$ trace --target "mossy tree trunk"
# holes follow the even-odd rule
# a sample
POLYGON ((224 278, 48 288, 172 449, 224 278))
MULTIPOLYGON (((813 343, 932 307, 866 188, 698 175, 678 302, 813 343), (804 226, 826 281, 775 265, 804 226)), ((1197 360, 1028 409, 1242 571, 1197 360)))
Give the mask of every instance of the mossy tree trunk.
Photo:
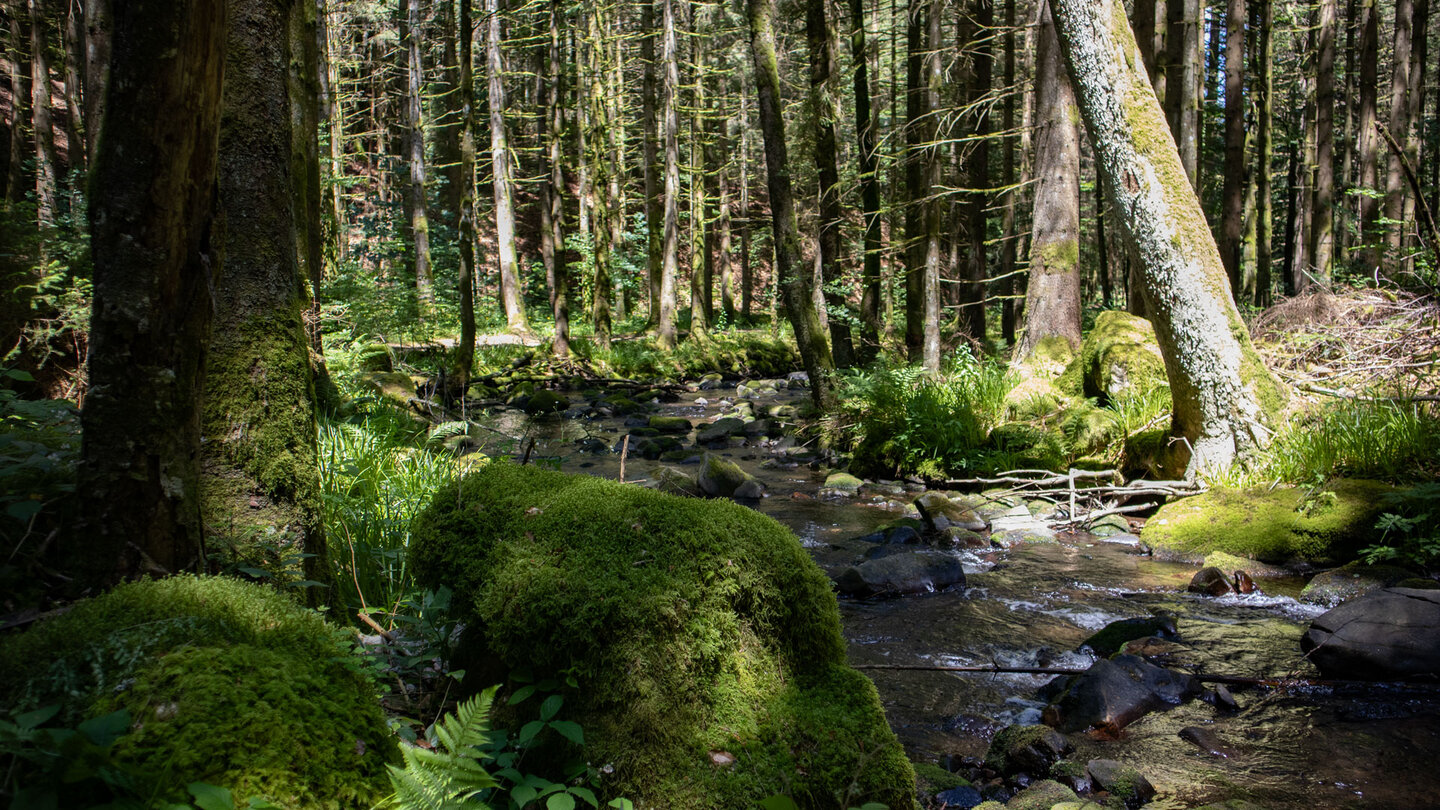
POLYGON ((809 77, 815 142, 814 157, 819 183, 819 223, 818 246, 824 286, 824 300, 829 313, 828 324, 834 358, 841 367, 853 366, 855 361, 843 284, 843 266, 841 228, 843 213, 837 154, 838 145, 837 122, 839 115, 836 99, 834 32, 827 13, 827 0, 806 0, 806 30, 810 73, 809 77))
POLYGON ((225 3, 169 1, 119 4, 113 9, 109 96, 102 121, 91 122, 104 130, 92 164, 91 186, 107 193, 90 195, 89 214, 95 263, 89 366, 90 389, 82 416, 83 437, 78 489, 83 526, 65 552, 84 562, 85 581, 103 585, 125 577, 195 568, 203 557, 203 526, 200 514, 200 432, 204 350, 216 304, 211 295, 212 276, 222 268, 214 237, 216 158, 225 47, 225 3))
POLYGON ((924 150, 928 140, 925 131, 928 116, 924 78, 928 0, 909 0, 906 16, 905 143, 902 158, 905 192, 903 200, 903 254, 905 305, 905 344, 907 356, 913 361, 921 359, 924 341, 925 251, 924 224, 928 193, 925 185, 924 150))
POLYGON ((7 28, 8 38, 7 47, 8 77, 11 94, 10 114, 6 122, 9 138, 6 162, 4 201, 17 202, 23 199, 26 192, 24 166, 27 143, 25 119, 25 108, 29 95, 27 88, 30 71, 19 14, 10 14, 7 28))
POLYGON ((29 12, 32 134, 34 147, 35 183, 34 188, 37 218, 40 226, 47 227, 54 224, 57 187, 56 158, 51 107, 51 86, 47 55, 46 20, 41 8, 40 0, 27 0, 29 12))
POLYGON ((1242 255, 1244 227, 1247 155, 1244 117, 1245 107, 1244 88, 1246 0, 1226 0, 1225 56, 1224 157, 1220 246, 1232 289, 1238 295, 1242 295, 1242 255))
MULTIPOLYGON (((1002 241, 998 253, 999 294, 1002 299, 1001 333, 1006 346, 1014 346, 1016 339, 1017 303, 1014 299, 1014 274, 1016 270, 1018 254, 1018 235, 1016 225, 1016 204, 1019 191, 1016 187, 1016 142, 1015 129, 1016 93, 1005 93, 1002 103, 1002 128, 1005 134, 1002 140, 1002 155, 1001 184, 1004 189, 1001 216, 1002 241)), ((1016 58, 1015 7, 1018 0, 1005 0, 1003 83, 1005 87, 1013 87, 1016 76, 1016 58)))
POLYGON ((640 0, 640 58, 642 66, 642 134, 641 153, 647 236, 646 286, 648 307, 647 328, 655 328, 660 321, 661 279, 664 249, 663 238, 663 208, 661 200, 659 169, 657 159, 659 152, 659 132, 656 102, 659 90, 656 75, 655 42, 657 31, 655 20, 655 0, 640 0))
POLYGON ((674 349, 677 343, 676 318, 677 279, 679 272, 679 200, 680 194, 678 124, 679 61, 674 4, 677 0, 659 0, 661 7, 661 29, 662 43, 661 62, 663 73, 661 84, 661 135, 663 139, 663 234, 659 286, 658 320, 656 326, 657 341, 664 350, 674 349))
POLYGON ((1334 154, 1335 145, 1334 126, 1335 93, 1334 84, 1336 0, 1320 0, 1315 32, 1317 47, 1315 66, 1316 109, 1314 134, 1316 147, 1315 158, 1315 180, 1312 192, 1311 224, 1308 234, 1307 252, 1312 270, 1305 277, 1302 289, 1314 283, 1327 287, 1331 279, 1334 242, 1333 215, 1335 179, 1334 154))
POLYGON ((1356 147, 1359 175, 1358 184, 1361 192, 1358 196, 1359 219, 1367 273, 1380 265, 1379 199, 1375 194, 1379 189, 1378 160, 1378 134, 1375 127, 1378 113, 1378 80, 1379 12, 1376 0, 1360 0, 1360 51, 1359 104, 1356 147))
POLYGON ((834 363, 817 314, 811 303, 812 295, 807 272, 803 271, 790 177, 773 28, 774 7, 771 0, 746 0, 751 49, 754 62, 761 132, 764 148, 777 278, 803 363, 809 376, 812 400, 823 413, 834 408, 834 363))
POLYGON ((505 71, 502 50, 501 18, 498 0, 485 0, 486 32, 486 57, 492 174, 500 298, 509 331, 527 334, 530 330, 521 295, 516 243, 514 204, 514 182, 505 116, 506 107, 504 81, 505 71))
POLYGON ((409 190, 406 196, 411 232, 419 318, 423 324, 431 319, 434 311, 434 295, 429 236, 426 192, 427 172, 425 153, 425 125, 422 101, 424 81, 420 42, 422 37, 419 0, 406 0, 405 12, 400 16, 402 45, 407 54, 405 81, 405 121, 409 190))
POLYGON ((1257 7, 1255 14, 1257 39, 1254 60, 1254 88, 1256 173, 1255 246, 1256 267, 1255 272, 1256 285, 1254 304, 1261 307, 1270 306, 1272 298, 1272 239, 1273 223, 1271 170, 1273 154, 1273 82, 1271 70, 1273 54, 1273 0, 1254 0, 1257 7))
POLYGON ((971 146, 968 161, 970 191, 966 198, 967 232, 969 247, 964 283, 960 287, 961 310, 960 317, 962 328, 969 337, 984 344, 987 337, 986 311, 988 256, 986 245, 989 233, 990 187, 990 120, 991 104, 981 102, 992 89, 993 62, 994 0, 973 0, 971 7, 974 23, 971 43, 961 46, 972 53, 968 102, 976 106, 973 136, 977 141, 971 146))
POLYGON ((458 253, 458 277, 461 333, 456 355, 456 362, 462 386, 466 384, 473 369, 476 337, 475 309, 474 305, 476 224, 475 219, 475 166, 476 158, 473 71, 473 43, 472 0, 457 0, 459 48, 460 125, 460 193, 457 213, 458 253))
POLYGON ((1079 244, 1080 160, 1079 137, 1079 112, 1065 68, 1048 2, 1041 2, 1038 12, 1036 74, 1035 191, 1028 283, 1025 300, 1024 329, 1015 350, 1015 360, 1024 363, 1041 344, 1051 338, 1060 338, 1077 350, 1081 340, 1079 244))
POLYGON ((1191 477, 1222 472, 1269 441, 1272 421, 1284 402, 1284 388, 1258 358, 1232 299, 1224 266, 1147 76, 1122 4, 1116 0, 1051 0, 1059 39, 1079 105, 1123 231, 1140 259, 1144 296, 1165 360, 1174 406, 1171 466, 1191 477))
POLYGON ((1192 188, 1199 189, 1199 160, 1201 88, 1203 77, 1201 50, 1201 0, 1168 0, 1165 39, 1167 49, 1164 102, 1168 122, 1192 188))
POLYGON ((566 260, 564 237, 564 194, 566 186, 562 155, 564 113, 562 99, 564 93, 560 26, 563 13, 558 0, 551 0, 548 11, 548 35, 545 41, 543 101, 536 133, 544 151, 544 175, 541 180, 541 252, 547 275, 551 282, 551 300, 554 329, 552 352, 557 358, 567 358, 569 354, 569 276, 566 260))
POLYGON ((305 578, 326 583, 329 568, 321 517, 313 385, 303 318, 307 298, 298 265, 294 190, 290 159, 292 124, 286 75, 295 44, 288 35, 291 15, 301 13, 300 0, 232 0, 217 183, 223 222, 224 270, 215 280, 216 319, 208 357, 204 396, 205 518, 209 534, 244 545, 273 529, 284 550, 305 552, 305 578))

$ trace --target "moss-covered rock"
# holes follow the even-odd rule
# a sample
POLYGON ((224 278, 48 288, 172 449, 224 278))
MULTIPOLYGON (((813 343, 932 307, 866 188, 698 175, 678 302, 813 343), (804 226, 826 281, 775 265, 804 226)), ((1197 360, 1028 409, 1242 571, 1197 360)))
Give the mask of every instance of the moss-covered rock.
POLYGON ((482 687, 523 666, 543 675, 572 672, 581 686, 566 697, 566 713, 584 726, 587 760, 615 766, 607 790, 648 806, 675 808, 737 808, 781 792, 793 797, 801 807, 830 807, 853 781, 859 793, 850 802, 880 801, 895 809, 913 807, 914 777, 869 681, 846 666, 837 607, 829 582, 788 531, 767 517, 729 502, 683 499, 606 480, 494 463, 439 493, 413 529, 412 560, 418 581, 427 586, 449 585, 470 622, 477 654, 466 681, 482 687), (718 769, 708 754, 717 750, 732 753, 735 763, 718 769))
POLYGON ((528 396, 524 401, 521 407, 524 412, 532 416, 562 412, 568 408, 570 403, 567 397, 557 392, 548 390, 539 390, 528 396))
POLYGON ((358 379, 361 387, 403 408, 408 408, 411 402, 417 395, 415 383, 408 375, 400 373, 375 371, 362 374, 358 379))
POLYGON ((1143 391, 1167 384, 1164 362, 1153 328, 1148 320, 1122 311, 1106 311, 1099 314, 1091 331, 1085 335, 1080 352, 1057 381, 1057 387, 1068 394, 1108 400, 1131 388, 1143 391))
POLYGON ((1078 802, 1079 798, 1073 790, 1053 780, 1043 780, 1032 784, 1010 799, 1005 805, 1008 810, 1050 810, 1056 805, 1067 802, 1078 802))
POLYGON ((1316 574, 1306 585, 1299 596, 1300 601, 1332 608, 1351 598, 1387 587, 1393 587, 1406 580, 1415 577, 1415 572, 1397 566, 1385 565, 1368 565, 1359 561, 1354 561, 1343 566, 1316 574))
POLYGON ((685 417, 656 415, 649 418, 649 427, 663 433, 684 434, 690 432, 693 424, 685 417))
POLYGON ((1218 550, 1275 564, 1297 558, 1316 561, 1344 561, 1352 558, 1365 544, 1379 512, 1381 496, 1391 489, 1388 484, 1360 479, 1339 479, 1328 484, 1325 490, 1317 493, 1294 487, 1277 487, 1273 489, 1237 489, 1218 487, 1207 493, 1167 503, 1146 523, 1143 533, 1145 541, 1161 555, 1197 559, 1218 550))
POLYGON ((697 484, 703 493, 712 497, 758 498, 764 494, 764 485, 737 464, 717 456, 706 454, 697 477, 697 484))
POLYGON ((24 709, 55 703, 62 705, 61 722, 70 723, 125 708, 133 725, 114 747, 115 760, 136 775, 149 774, 156 798, 184 799, 186 782, 201 781, 229 788, 240 799, 260 795, 285 808, 368 808, 389 792, 384 764, 395 759, 395 748, 371 684, 351 657, 345 633, 270 588, 217 577, 181 576, 120 586, 106 595, 77 604, 71 611, 0 643, 0 694, 6 705, 24 709))
POLYGON ((354 367, 357 371, 366 372, 392 372, 394 368, 394 358, 390 349, 386 344, 379 342, 372 342, 357 348, 354 355, 354 367))

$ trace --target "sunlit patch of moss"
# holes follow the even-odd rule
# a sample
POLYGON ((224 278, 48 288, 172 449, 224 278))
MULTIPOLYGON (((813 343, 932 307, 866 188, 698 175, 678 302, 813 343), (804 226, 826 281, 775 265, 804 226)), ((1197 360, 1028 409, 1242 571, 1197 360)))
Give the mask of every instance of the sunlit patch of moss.
POLYGON ((586 759, 615 766, 608 788, 642 803, 675 808, 738 808, 783 791, 806 807, 830 807, 853 780, 863 798, 902 808, 913 803, 913 774, 885 721, 873 685, 845 666, 837 607, 830 583, 789 532, 771 519, 732 503, 679 498, 611 481, 496 463, 441 491, 413 529, 412 562, 421 584, 450 586, 472 623, 467 657, 490 669, 480 680, 526 666, 540 676, 570 671, 582 685, 565 706, 586 730, 586 759), (709 757, 715 749, 735 754, 735 764, 718 768, 709 757))

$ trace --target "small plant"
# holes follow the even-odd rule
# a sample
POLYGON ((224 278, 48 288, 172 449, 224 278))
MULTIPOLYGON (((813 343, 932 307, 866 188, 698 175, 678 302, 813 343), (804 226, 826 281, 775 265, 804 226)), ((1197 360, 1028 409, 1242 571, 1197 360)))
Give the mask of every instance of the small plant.
POLYGON ((1388 509, 1377 519, 1376 526, 1381 532, 1380 542, 1361 550, 1362 558, 1369 564, 1385 562, 1416 566, 1424 570, 1432 570, 1440 561, 1440 484, 1428 483, 1387 494, 1384 505, 1388 509))

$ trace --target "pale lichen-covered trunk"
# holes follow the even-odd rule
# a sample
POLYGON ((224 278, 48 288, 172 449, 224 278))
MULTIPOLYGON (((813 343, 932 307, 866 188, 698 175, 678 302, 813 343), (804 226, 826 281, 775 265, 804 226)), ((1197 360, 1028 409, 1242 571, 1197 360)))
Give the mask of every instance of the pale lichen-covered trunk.
POLYGON ((678 50, 675 26, 674 0, 660 0, 662 16, 662 68, 661 109, 663 148, 663 232, 657 328, 657 340, 662 348, 673 349, 677 344, 676 317, 676 285, 679 272, 679 199, 680 193, 678 127, 678 103, 679 81, 678 50))
POLYGON ((1076 96, 1124 233, 1140 259, 1143 293, 1164 357, 1174 403, 1172 465, 1190 477, 1221 472, 1269 441, 1269 424, 1284 402, 1284 389, 1258 358, 1232 300, 1224 266, 1144 68, 1122 4, 1116 0, 1050 0, 1076 96))
POLYGON ((1014 354, 1017 361, 1024 363, 1041 343, 1055 337, 1064 340, 1073 349, 1079 349, 1081 334, 1079 243, 1080 162, 1078 109, 1064 65, 1048 3, 1042 2, 1038 10, 1036 78, 1035 183, 1030 260, 1022 333, 1014 354))
POLYGON ((302 11, 297 0, 232 0, 217 183, 223 220, 225 265, 214 284, 216 315, 207 361, 203 411, 205 487, 204 504, 208 534, 222 542, 247 545, 271 529, 279 532, 274 541, 305 554, 305 579, 326 582, 329 568, 321 515, 313 383, 303 316, 308 301, 300 268, 292 153, 291 101, 287 73, 300 45, 292 39, 291 16, 302 11))
POLYGON ((191 569, 202 559, 203 535, 199 506, 200 395, 204 351, 214 309, 210 286, 221 261, 212 239, 215 216, 216 141, 219 130, 225 23, 224 3, 121 4, 110 19, 115 36, 109 75, 114 78, 102 120, 91 120, 105 131, 92 162, 91 186, 106 193, 91 195, 89 212, 95 268, 89 368, 90 386, 82 416, 82 461, 77 492, 84 523, 64 552, 80 562, 87 581, 103 585, 123 577, 191 569))

